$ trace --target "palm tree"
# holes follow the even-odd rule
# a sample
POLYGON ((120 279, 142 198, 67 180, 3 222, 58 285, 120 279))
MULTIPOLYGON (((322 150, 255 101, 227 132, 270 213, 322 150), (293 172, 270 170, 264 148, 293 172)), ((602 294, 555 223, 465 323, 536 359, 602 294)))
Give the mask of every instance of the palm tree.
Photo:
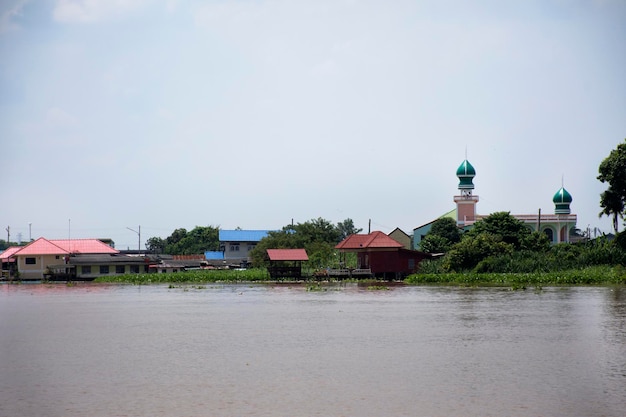
POLYGON ((618 218, 621 217, 623 218, 623 214, 625 209, 623 200, 618 193, 617 193, 610 187, 601 194, 600 205, 603 209, 599 214, 599 218, 605 215, 609 217, 613 216, 613 225, 616 235, 618 232, 618 218))

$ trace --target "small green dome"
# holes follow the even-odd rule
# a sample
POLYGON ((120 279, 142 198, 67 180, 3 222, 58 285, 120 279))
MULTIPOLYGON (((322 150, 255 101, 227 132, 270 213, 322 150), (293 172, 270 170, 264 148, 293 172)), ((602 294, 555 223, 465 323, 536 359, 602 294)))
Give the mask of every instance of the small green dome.
POLYGON ((556 192, 553 198, 553 202, 555 205, 555 214, 570 214, 570 204, 573 199, 569 192, 562 187, 556 192))
POLYGON ((459 189, 474 189, 473 178, 476 174, 474 167, 470 164, 468 160, 464 160, 457 170, 456 174, 459 179, 459 189))

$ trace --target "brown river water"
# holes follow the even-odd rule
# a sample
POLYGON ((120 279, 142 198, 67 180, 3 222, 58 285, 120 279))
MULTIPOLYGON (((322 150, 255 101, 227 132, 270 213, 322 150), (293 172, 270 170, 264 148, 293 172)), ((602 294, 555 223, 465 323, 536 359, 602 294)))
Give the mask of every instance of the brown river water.
POLYGON ((272 285, 213 285, 170 288, 166 285, 142 286, 87 284, 71 287, 61 284, 0 285, 0 417, 111 416, 353 416, 505 416, 626 417, 626 287, 572 287, 517 291, 498 288, 477 288, 398 286, 376 291, 354 284, 330 287, 325 291, 307 291, 306 286, 272 285))

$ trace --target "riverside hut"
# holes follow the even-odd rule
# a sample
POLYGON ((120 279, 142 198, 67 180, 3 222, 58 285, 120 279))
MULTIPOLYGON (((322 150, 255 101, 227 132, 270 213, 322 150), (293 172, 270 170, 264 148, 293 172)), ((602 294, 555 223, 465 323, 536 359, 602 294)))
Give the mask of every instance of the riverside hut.
POLYGON ((302 262, 310 260, 309 259, 305 249, 266 249, 270 265, 268 271, 272 279, 288 278, 302 278, 302 262))

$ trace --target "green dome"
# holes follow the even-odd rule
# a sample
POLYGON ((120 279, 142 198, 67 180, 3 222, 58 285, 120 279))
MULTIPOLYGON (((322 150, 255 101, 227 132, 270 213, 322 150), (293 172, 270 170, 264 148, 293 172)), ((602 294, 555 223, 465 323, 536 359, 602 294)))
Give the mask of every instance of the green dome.
POLYGON ((476 174, 474 167, 470 164, 468 160, 464 160, 457 170, 456 174, 460 181, 458 189, 474 189, 473 178, 476 174))
POLYGON ((570 214, 570 204, 573 199, 569 192, 562 187, 556 192, 553 198, 553 202, 555 205, 555 214, 570 214))

